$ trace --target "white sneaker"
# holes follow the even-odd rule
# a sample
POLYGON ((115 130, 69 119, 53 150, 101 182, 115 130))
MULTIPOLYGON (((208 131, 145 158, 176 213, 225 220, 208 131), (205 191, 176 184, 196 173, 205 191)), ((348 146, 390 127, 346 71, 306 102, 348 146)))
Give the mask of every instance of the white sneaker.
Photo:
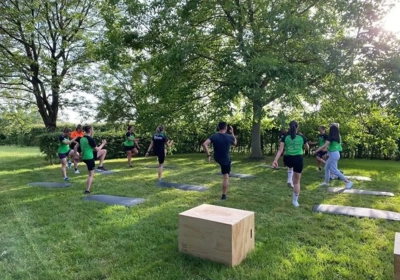
POLYGON ((325 182, 322 183, 318 186, 321 187, 329 186, 330 185, 325 182))
POLYGON ((294 188, 294 187, 293 183, 288 181, 287 183, 288 187, 294 188))
POLYGON ((75 170, 74 174, 75 173, 76 174, 80 174, 79 170, 75 170))
POLYGON ((298 202, 294 201, 292 201, 292 203, 295 207, 299 207, 300 206, 298 202))
POLYGON ((353 184, 353 182, 349 181, 350 182, 346 183, 346 189, 348 189, 352 188, 353 184))

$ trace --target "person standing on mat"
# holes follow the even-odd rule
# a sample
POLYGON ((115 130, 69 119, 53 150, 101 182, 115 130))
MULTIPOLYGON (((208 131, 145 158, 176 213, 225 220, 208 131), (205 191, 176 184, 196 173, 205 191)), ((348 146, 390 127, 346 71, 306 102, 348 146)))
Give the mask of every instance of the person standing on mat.
POLYGON ((124 150, 125 150, 127 154, 128 164, 129 167, 132 167, 132 162, 131 164, 132 157, 138 154, 138 140, 140 139, 135 139, 134 127, 131 125, 129 125, 127 129, 127 131, 125 135, 124 150))
POLYGON ((286 167, 293 169, 293 194, 292 203, 295 207, 299 207, 298 199, 300 192, 300 182, 303 169, 303 156, 304 150, 309 151, 309 146, 307 140, 304 136, 298 133, 298 123, 295 121, 291 121, 289 125, 290 127, 287 135, 282 137, 279 150, 272 164, 273 167, 278 167, 278 161, 284 150, 284 156, 283 160, 286 167))
POLYGON ((326 162, 325 167, 325 181, 319 186, 329 186, 331 175, 330 173, 332 173, 345 182, 347 190, 353 187, 353 182, 349 181, 342 173, 338 168, 338 162, 340 159, 340 151, 342 151, 340 131, 339 130, 338 124, 331 124, 329 131, 328 139, 324 145, 316 150, 316 153, 326 148, 328 149, 328 153, 329 157, 326 162))
POLYGON ((147 152, 145 156, 148 157, 151 150, 153 149, 155 154, 158 158, 159 165, 158 166, 158 181, 160 182, 162 181, 163 165, 165 160, 166 154, 166 144, 169 148, 173 143, 173 140, 168 140, 168 139, 165 133, 165 128, 163 125, 159 125, 156 130, 156 134, 153 135, 152 140, 150 144, 147 152))
POLYGON ((107 150, 103 149, 107 142, 103 140, 101 145, 97 147, 94 139, 92 138, 93 134, 93 130, 92 126, 86 126, 83 128, 85 132, 85 136, 80 139, 79 144, 76 145, 76 150, 80 145, 82 152, 82 157, 83 161, 86 165, 89 172, 87 183, 87 187, 84 193, 89 195, 93 179, 95 166, 95 158, 99 158, 99 164, 98 171, 106 171, 103 165, 103 163, 107 153, 107 150))
MULTIPOLYGON (((326 128, 323 126, 321 126, 317 129, 319 130, 318 141, 316 142, 309 142, 310 145, 318 145, 318 147, 322 147, 325 143, 328 138, 328 136, 326 133, 326 128)), ((316 154, 316 158, 318 171, 322 171, 321 164, 325 164, 324 156, 325 157, 327 153, 327 150, 325 149, 317 153, 316 154)))
MULTIPOLYGON (((64 180, 67 181, 69 180, 66 170, 68 157, 73 157, 74 155, 74 151, 70 149, 70 144, 72 143, 76 143, 74 139, 70 140, 71 129, 67 128, 63 129, 63 134, 60 135, 58 139, 59 144, 58 153, 59 158, 61 162, 62 175, 64 180)), ((74 165, 76 171, 77 169, 77 162, 74 157, 74 165)))
POLYGON ((211 162, 211 155, 209 151, 209 146, 211 142, 213 144, 214 154, 214 159, 220 166, 223 177, 222 188, 222 193, 221 200, 227 200, 227 193, 231 168, 230 149, 232 145, 237 145, 237 140, 234 134, 234 130, 230 125, 229 130, 230 134, 227 133, 227 122, 219 122, 218 127, 218 132, 214 134, 206 140, 203 144, 204 150, 206 151, 208 162, 211 162))

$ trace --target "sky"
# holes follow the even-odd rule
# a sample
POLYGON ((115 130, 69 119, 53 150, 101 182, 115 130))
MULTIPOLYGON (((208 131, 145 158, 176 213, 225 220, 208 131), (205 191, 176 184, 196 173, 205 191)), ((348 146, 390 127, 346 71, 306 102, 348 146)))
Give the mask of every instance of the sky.
MULTIPOLYGON (((400 1, 391 11, 387 16, 384 22, 384 28, 389 31, 397 33, 400 38, 400 1)), ((65 121, 74 123, 78 124, 79 123, 93 123, 95 119, 84 119, 79 116, 79 111, 72 109, 64 109, 59 116, 60 121, 65 121)), ((86 93, 82 92, 81 94, 87 98, 92 101, 97 101, 94 96, 90 95, 86 93)))

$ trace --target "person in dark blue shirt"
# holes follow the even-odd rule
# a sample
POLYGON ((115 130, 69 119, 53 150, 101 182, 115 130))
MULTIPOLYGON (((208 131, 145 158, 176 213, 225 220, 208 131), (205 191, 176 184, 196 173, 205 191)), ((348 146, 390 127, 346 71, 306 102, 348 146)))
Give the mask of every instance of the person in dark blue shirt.
POLYGON ((153 135, 150 145, 146 154, 147 158, 152 148, 154 152, 154 153, 158 158, 159 165, 158 168, 158 181, 162 181, 163 164, 164 164, 166 153, 165 144, 169 147, 173 144, 173 140, 168 140, 168 139, 165 133, 165 128, 163 125, 159 125, 156 130, 156 134, 153 135))
POLYGON ((231 145, 236 145, 237 141, 234 135, 233 127, 229 127, 230 134, 227 133, 228 128, 226 122, 219 122, 218 127, 218 132, 213 135, 203 143, 203 147, 207 154, 208 161, 211 162, 211 156, 209 150, 209 144, 212 143, 214 152, 214 160, 219 164, 221 168, 221 172, 223 176, 222 189, 222 194, 221 199, 226 201, 227 195, 226 197, 228 187, 229 179, 229 175, 231 170, 231 166, 230 151, 231 145))

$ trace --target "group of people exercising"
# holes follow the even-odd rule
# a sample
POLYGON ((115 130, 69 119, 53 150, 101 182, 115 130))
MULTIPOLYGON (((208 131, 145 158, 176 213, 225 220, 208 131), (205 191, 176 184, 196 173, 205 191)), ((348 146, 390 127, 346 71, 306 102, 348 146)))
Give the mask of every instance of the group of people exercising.
MULTIPOLYGON (((85 193, 89 195, 95 170, 95 161, 99 159, 99 164, 97 168, 97 172, 103 172, 108 170, 102 165, 107 155, 107 151, 104 147, 108 141, 102 140, 101 144, 98 146, 93 138, 94 128, 89 125, 86 126, 78 125, 73 133, 70 128, 65 128, 62 135, 59 136, 58 140, 59 144, 58 153, 61 163, 62 174, 65 181, 69 180, 66 169, 71 167, 72 163, 68 158, 72 159, 74 163, 75 174, 79 174, 78 163, 82 160, 86 165, 89 172, 85 193)), ((160 125, 153 136, 149 147, 146 156, 148 156, 152 149, 158 158, 159 165, 158 170, 158 180, 162 179, 163 165, 167 151, 164 146, 170 146, 173 144, 173 140, 168 140, 166 135, 164 126, 160 125)), ((140 139, 135 138, 134 127, 129 125, 125 136, 125 140, 123 143, 125 152, 127 153, 128 162, 128 166, 132 167, 131 158, 138 153, 140 139)))
MULTIPOLYGON (((288 167, 288 185, 293 188, 293 195, 292 202, 294 206, 299 207, 298 199, 300 192, 300 181, 303 169, 303 158, 304 150, 309 151, 309 145, 319 145, 315 152, 317 161, 318 169, 321 170, 321 164, 325 164, 325 179, 321 186, 328 186, 331 179, 331 173, 346 183, 346 188, 351 188, 353 184, 338 169, 338 163, 342 149, 339 124, 331 123, 328 135, 323 126, 319 127, 318 141, 313 143, 307 140, 299 131, 299 124, 295 121, 291 121, 287 132, 281 133, 280 146, 272 165, 274 169, 278 167, 278 161, 282 154, 284 165, 288 167)), ((59 147, 58 152, 61 164, 63 178, 67 181, 66 168, 73 164, 67 158, 73 158, 75 173, 79 173, 78 166, 80 159, 85 163, 89 172, 85 194, 90 194, 95 167, 95 160, 99 159, 98 172, 108 171, 103 165, 107 152, 104 147, 107 143, 105 139, 98 147, 92 136, 94 131, 91 125, 86 126, 78 125, 74 133, 67 127, 59 138, 59 147)), ((222 184, 222 200, 226 200, 231 166, 230 150, 232 145, 237 145, 237 141, 232 127, 225 122, 218 122, 217 131, 202 144, 207 156, 208 162, 212 162, 209 145, 213 144, 214 159, 220 166, 223 177, 222 184)), ((164 125, 159 125, 156 130, 146 154, 148 156, 152 149, 158 158, 158 180, 162 181, 163 166, 167 152, 166 147, 173 145, 173 140, 168 140, 164 125)), ((125 136, 124 149, 127 154, 128 166, 132 167, 131 161, 133 156, 138 154, 139 148, 139 139, 135 138, 134 127, 129 125, 125 136)))

